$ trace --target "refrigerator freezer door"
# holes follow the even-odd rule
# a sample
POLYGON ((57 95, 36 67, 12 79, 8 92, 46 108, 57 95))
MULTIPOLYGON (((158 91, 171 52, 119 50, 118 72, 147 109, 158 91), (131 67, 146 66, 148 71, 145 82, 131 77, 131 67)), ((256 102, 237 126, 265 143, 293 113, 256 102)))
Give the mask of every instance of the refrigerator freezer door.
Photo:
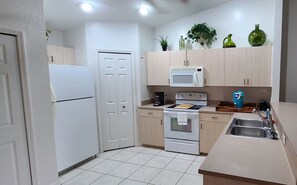
POLYGON ((99 153, 99 148, 97 131, 97 127, 95 107, 95 98, 87 98, 78 100, 61 102, 55 103, 56 109, 56 114, 54 122, 55 140, 57 157, 58 169, 59 172, 77 163, 94 155, 99 153))
POLYGON ((50 64, 49 67, 50 79, 52 90, 54 91, 55 97, 55 101, 71 100, 81 98, 89 97, 93 97, 94 95, 94 81, 91 72, 90 68, 87 66, 80 66, 62 65, 50 64))

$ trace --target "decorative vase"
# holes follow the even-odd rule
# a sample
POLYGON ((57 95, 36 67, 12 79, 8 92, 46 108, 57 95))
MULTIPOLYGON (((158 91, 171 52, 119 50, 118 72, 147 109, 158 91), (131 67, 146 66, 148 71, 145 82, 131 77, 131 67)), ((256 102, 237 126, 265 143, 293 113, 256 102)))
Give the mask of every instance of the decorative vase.
POLYGON ((255 26, 255 30, 252 31, 249 35, 248 40, 251 46, 261 46, 265 43, 266 39, 266 35, 264 31, 260 29, 259 28, 259 24, 256 24, 255 26))
POLYGON ((232 34, 229 34, 225 39, 224 37, 223 44, 223 48, 237 47, 236 46, 236 44, 232 41, 231 36, 232 38, 232 34))
POLYGON ((179 42, 179 50, 185 50, 185 41, 182 35, 181 36, 179 42))
POLYGON ((162 50, 165 51, 167 50, 167 45, 162 45, 162 50))

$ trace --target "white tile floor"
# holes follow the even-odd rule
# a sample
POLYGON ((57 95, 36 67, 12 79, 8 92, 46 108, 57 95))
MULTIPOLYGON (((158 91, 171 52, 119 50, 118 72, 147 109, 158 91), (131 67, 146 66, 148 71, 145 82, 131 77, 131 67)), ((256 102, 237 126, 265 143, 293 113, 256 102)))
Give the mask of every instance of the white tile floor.
POLYGON ((132 147, 129 148, 105 152, 99 155, 100 156, 62 175, 59 179, 61 184, 66 185, 119 185, 147 185, 145 184, 154 185, 203 185, 203 176, 198 174, 198 169, 206 157, 174 153, 157 149, 142 147, 132 147))

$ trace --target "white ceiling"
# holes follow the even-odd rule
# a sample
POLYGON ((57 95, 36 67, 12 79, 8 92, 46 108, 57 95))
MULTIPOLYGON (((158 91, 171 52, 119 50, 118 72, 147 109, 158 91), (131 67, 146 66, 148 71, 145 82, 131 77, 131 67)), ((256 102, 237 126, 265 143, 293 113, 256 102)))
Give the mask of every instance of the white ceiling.
POLYGON ((46 24, 50 27, 61 30, 67 30, 89 21, 135 21, 140 22, 152 27, 155 27, 189 15, 217 6, 231 0, 84 0, 44 0, 44 7, 46 24), (91 12, 83 12, 79 9, 78 4, 87 1, 94 5, 94 10, 91 12), (140 7, 140 3, 145 3, 150 9, 150 14, 144 17, 138 13, 138 8, 140 7))

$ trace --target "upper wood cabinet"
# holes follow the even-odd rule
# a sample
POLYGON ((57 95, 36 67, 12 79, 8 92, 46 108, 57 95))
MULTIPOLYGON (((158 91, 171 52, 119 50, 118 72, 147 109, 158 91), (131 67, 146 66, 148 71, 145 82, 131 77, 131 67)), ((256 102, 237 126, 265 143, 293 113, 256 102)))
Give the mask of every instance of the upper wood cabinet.
POLYGON ((224 86, 225 71, 224 70, 224 50, 222 49, 206 49, 204 52, 204 58, 203 65, 205 69, 205 85, 208 86, 224 86))
POLYGON ((187 50, 177 51, 170 51, 171 63, 171 67, 201 67, 203 64, 204 54, 204 50, 202 49, 198 50, 187 50))
POLYGON ((272 46, 263 46, 261 47, 231 48, 221 49, 223 48, 215 49, 207 49, 182 51, 150 52, 147 53, 147 73, 148 85, 169 85, 169 73, 170 67, 197 67, 204 66, 205 70, 205 86, 239 86, 262 87, 271 87, 271 54, 272 46))
POLYGON ((59 64, 70 65, 74 65, 75 63, 75 53, 73 48, 70 48, 58 46, 48 45, 47 47, 48 59, 48 63, 51 64, 59 64))
POLYGON ((170 59, 170 52, 164 51, 160 51, 156 52, 148 52, 146 53, 147 71, 147 85, 169 85, 169 79, 170 59))
POLYGON ((225 49, 225 86, 241 86, 264 87, 271 87, 271 46, 263 46, 261 47, 235 48, 231 48, 225 49))

